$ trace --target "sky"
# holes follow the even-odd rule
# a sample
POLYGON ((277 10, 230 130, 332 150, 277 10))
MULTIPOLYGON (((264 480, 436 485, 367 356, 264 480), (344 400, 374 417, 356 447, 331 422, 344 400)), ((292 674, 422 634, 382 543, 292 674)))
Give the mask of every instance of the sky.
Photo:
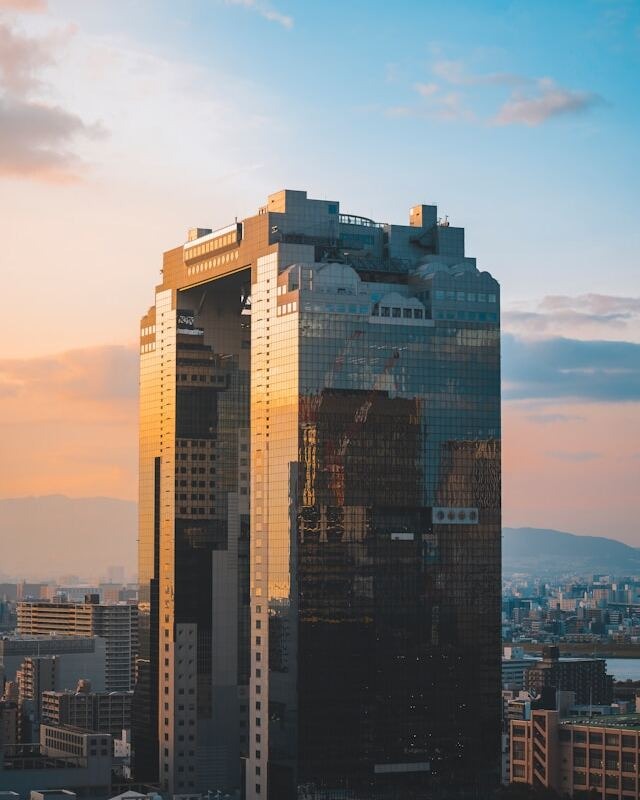
POLYGON ((0 442, 0 497, 57 494, 137 498, 137 338, 139 318, 152 302, 163 251, 182 243, 190 226, 217 228, 255 212, 279 188, 306 189, 311 197, 340 200, 341 210, 402 224, 414 204, 435 202, 452 223, 466 227, 467 252, 502 282, 503 340, 503 500, 505 525, 546 527, 615 538, 640 546, 640 227, 637 222, 640 196, 640 2, 633 0, 484 2, 248 0, 0 0, 0 442))

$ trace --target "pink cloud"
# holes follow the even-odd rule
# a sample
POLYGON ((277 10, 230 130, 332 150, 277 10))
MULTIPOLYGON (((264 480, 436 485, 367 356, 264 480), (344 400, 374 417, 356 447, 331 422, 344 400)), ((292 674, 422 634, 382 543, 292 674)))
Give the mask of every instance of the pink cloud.
POLYGON ((581 113, 602 102, 601 98, 594 93, 572 90, 559 86, 553 81, 549 79, 541 79, 536 82, 535 89, 529 90, 519 89, 513 92, 497 112, 493 119, 494 124, 500 126, 518 124, 535 127, 555 117, 581 113))
POLYGON ((41 13, 47 10, 47 4, 46 0, 0 0, 0 9, 4 9, 22 12, 41 13))
POLYGON ((85 123, 77 114, 33 96, 35 92, 41 92, 44 86, 40 76, 43 69, 55 63, 54 51, 74 33, 74 28, 68 28, 46 38, 36 39, 24 37, 8 25, 0 22, 0 89, 4 89, 4 96, 0 96, 0 177, 25 177, 46 182, 67 183, 76 181, 81 177, 84 166, 72 148, 80 138, 91 139, 104 135, 104 129, 99 125, 85 123))

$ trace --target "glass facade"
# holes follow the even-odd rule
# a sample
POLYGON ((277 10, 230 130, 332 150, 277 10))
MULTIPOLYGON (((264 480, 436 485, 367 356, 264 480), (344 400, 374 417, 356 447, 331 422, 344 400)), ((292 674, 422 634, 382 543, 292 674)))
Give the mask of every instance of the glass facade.
POLYGON ((464 256, 464 230, 438 224, 435 206, 414 207, 409 226, 385 225, 339 213, 339 203, 307 199, 305 192, 284 191, 271 196, 257 216, 236 224, 222 263, 211 258, 209 232, 166 254, 155 306, 141 324, 141 449, 140 556, 141 598, 147 621, 139 694, 156 697, 157 718, 146 722, 149 759, 155 743, 161 785, 175 794, 237 788, 244 779, 247 798, 330 800, 420 798, 456 787, 479 790, 498 780, 500 751, 500 389, 498 282, 464 256))
POLYGON ((356 271, 342 264, 290 264, 295 255, 285 249, 259 261, 253 298, 252 393, 252 587, 253 653, 251 754, 247 779, 248 796, 287 797, 419 798, 441 786, 488 787, 496 777, 499 730, 500 435, 499 330, 497 322, 437 321, 417 297, 442 283, 497 293, 497 283, 486 273, 416 275, 400 284, 361 280, 356 271))

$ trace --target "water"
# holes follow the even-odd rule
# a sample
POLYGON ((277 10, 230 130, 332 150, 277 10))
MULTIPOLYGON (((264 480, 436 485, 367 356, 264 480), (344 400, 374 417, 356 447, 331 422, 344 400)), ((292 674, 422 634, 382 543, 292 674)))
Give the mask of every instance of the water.
POLYGON ((640 681, 640 658, 606 658, 607 668, 607 673, 614 676, 616 680, 624 681, 630 679, 636 681, 640 681))

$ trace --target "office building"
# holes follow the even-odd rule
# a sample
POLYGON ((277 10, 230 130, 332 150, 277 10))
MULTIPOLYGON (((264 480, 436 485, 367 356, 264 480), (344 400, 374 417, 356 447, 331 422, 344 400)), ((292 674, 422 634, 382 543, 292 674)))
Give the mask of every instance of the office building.
POLYGON ((45 788, 44 797, 55 795, 51 790, 62 789, 76 793, 78 797, 101 800, 111 795, 112 748, 111 737, 107 735, 41 725, 39 743, 5 748, 4 752, 0 753, 0 785, 4 789, 15 792, 24 800, 29 800, 31 791, 45 788))
POLYGON ((502 689, 521 690, 524 688, 524 675, 526 670, 538 663, 537 659, 530 657, 526 657, 522 647, 506 646, 503 649, 502 665, 501 669, 502 673, 502 689))
MULTIPOLYGON (((125 603, 99 603, 97 594, 86 596, 86 601, 81 603, 59 602, 19 602, 17 606, 17 633, 27 635, 59 635, 96 636, 103 638, 106 646, 106 691, 128 691, 133 689, 135 682, 135 665, 138 652, 138 606, 125 603)), ((89 676, 79 675, 75 678, 89 676)))
POLYGON ((171 793, 237 788, 239 755, 246 755, 247 798, 411 798, 456 785, 476 789, 498 783, 500 767, 500 455, 499 286, 464 253, 464 231, 438 219, 436 206, 414 206, 407 225, 388 225, 340 212, 339 202, 312 200, 303 192, 286 190, 270 196, 257 215, 219 230, 193 229, 186 243, 166 253, 155 304, 141 322, 140 549, 141 610, 146 614, 147 693, 157 692, 159 727, 147 740, 159 742, 160 781, 171 793), (251 567, 248 575, 249 516, 251 520, 251 567))
POLYGON ((0 671, 8 683, 14 681, 26 657, 35 657, 56 656, 58 661, 56 673, 57 683, 54 689, 61 690, 75 688, 80 677, 90 681, 95 691, 105 691, 106 651, 106 641, 100 637, 80 636, 15 635, 0 638, 0 671))
POLYGON ((574 692, 577 704, 610 704, 613 698, 613 678, 606 673, 606 663, 605 659, 571 658, 560 658, 558 646, 544 646, 542 660, 538 661, 524 673, 524 684, 527 691, 540 695, 550 690, 552 693, 557 690, 574 692))
POLYGON ((131 729, 131 718, 132 692, 92 692, 87 684, 82 682, 76 691, 44 691, 42 695, 42 720, 50 725, 69 726, 90 731, 108 733, 115 739, 121 736, 123 729, 131 729))
POLYGON ((2 751, 3 747, 16 745, 18 738, 18 732, 19 728, 18 721, 19 716, 17 700, 10 699, 3 696, 0 700, 0 751, 2 751))
POLYGON ((561 711, 534 710, 530 719, 511 722, 511 783, 527 783, 535 788, 550 788, 562 796, 595 797, 604 800, 639 800, 640 778, 639 744, 640 714, 583 718, 564 717, 561 711))

